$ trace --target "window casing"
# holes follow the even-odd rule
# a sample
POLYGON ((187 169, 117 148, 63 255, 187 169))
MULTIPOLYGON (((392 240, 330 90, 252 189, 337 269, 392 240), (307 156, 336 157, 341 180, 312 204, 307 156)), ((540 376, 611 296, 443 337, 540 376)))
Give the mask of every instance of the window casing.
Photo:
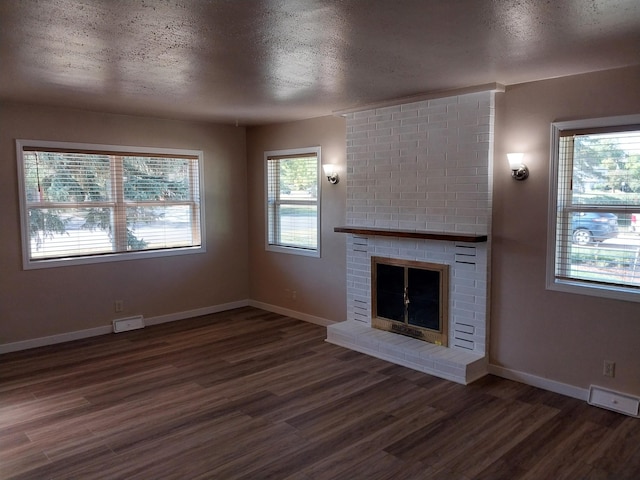
POLYGON ((305 148, 265 152, 266 232, 266 250, 318 257, 320 256, 320 176, 321 152, 320 147, 305 148))
POLYGON ((202 151, 21 140, 16 140, 18 167, 23 253, 23 267, 27 269, 124 260, 204 252, 204 207, 202 197, 202 151))
POLYGON ((640 115, 553 123, 551 127, 551 149, 547 288, 554 290, 640 302, 640 225, 636 227, 632 221, 640 217, 640 115))

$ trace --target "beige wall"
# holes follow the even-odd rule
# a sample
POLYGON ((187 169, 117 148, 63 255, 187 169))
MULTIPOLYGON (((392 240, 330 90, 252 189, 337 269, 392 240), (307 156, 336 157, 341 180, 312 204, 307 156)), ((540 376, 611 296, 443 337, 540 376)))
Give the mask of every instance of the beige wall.
MULTIPOLYGON (((346 239, 332 228, 344 223, 346 190, 344 118, 330 117, 246 129, 225 126, 5 104, 0 106, 0 176, 3 180, 0 202, 0 344, 106 325, 114 318, 113 299, 124 299, 126 313, 154 316, 247 299, 336 322, 346 319, 346 239), (201 255, 27 271, 21 269, 15 138, 203 149, 205 153, 205 170, 208 253, 201 255), (264 151, 321 145, 324 162, 339 163, 343 180, 334 186, 322 181, 322 259, 264 251, 264 151), (295 301, 285 290, 298 292, 295 301), (27 293, 36 287, 38 294, 27 293)), ((640 396, 640 304, 550 291, 545 288, 550 122, 640 112, 640 67, 629 68, 512 86, 497 96, 490 329, 490 362, 498 367, 582 388, 597 384, 640 396), (532 175, 526 182, 514 182, 510 177, 504 154, 523 150, 532 175), (616 378, 610 380, 601 375, 603 359, 617 362, 616 378)))
POLYGON ((137 314, 153 317, 245 300, 248 296, 245 129, 204 123, 175 121, 14 104, 0 104, 0 206, 0 344, 110 325, 113 318, 137 314), (196 149, 204 150, 204 171, 206 207, 207 252, 202 254, 24 271, 21 264, 21 248, 15 144, 15 138, 92 143, 196 149), (124 300, 124 312, 116 315, 112 309, 115 298, 124 300))
POLYGON ((247 160, 248 166, 250 293, 252 300, 272 305, 328 320, 339 321, 346 320, 346 235, 332 232, 334 227, 345 223, 346 175, 344 170, 346 162, 346 130, 344 118, 338 117, 322 117, 304 121, 250 128, 247 132, 247 160), (336 185, 329 184, 323 176, 321 184, 321 258, 317 258, 265 251, 264 162, 264 151, 296 148, 321 145, 322 162, 340 164, 341 181, 336 185), (296 300, 287 294, 287 290, 296 292, 296 300))
POLYGON ((582 388, 595 384, 640 395, 640 304, 545 290, 545 283, 550 137, 550 123, 556 121, 640 113, 640 67, 629 68, 511 86, 498 98, 494 180, 490 362, 495 365, 582 388), (508 151, 523 151, 531 173, 527 182, 515 182, 510 177, 505 157, 508 151), (604 359, 616 361, 616 377, 612 379, 601 376, 604 359))

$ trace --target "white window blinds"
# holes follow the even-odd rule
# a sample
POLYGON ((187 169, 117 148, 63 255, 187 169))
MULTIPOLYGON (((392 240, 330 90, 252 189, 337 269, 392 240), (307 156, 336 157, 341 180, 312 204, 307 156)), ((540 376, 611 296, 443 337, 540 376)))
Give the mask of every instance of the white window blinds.
POLYGON ((157 252, 202 246, 200 175, 200 154, 163 151, 155 149, 151 151, 127 151, 125 147, 101 148, 75 148, 71 145, 19 142, 19 162, 22 191, 23 223, 23 237, 25 261, 29 266, 54 261, 108 257, 135 252, 157 252))
POLYGON ((597 128, 566 129, 559 132, 557 140, 557 206, 555 224, 555 281, 613 290, 640 291, 640 229, 636 222, 640 213, 640 125, 622 125, 597 128))
POLYGON ((267 152, 266 158, 267 249, 314 255, 319 251, 319 200, 318 189, 319 167, 319 147, 310 150, 267 152))

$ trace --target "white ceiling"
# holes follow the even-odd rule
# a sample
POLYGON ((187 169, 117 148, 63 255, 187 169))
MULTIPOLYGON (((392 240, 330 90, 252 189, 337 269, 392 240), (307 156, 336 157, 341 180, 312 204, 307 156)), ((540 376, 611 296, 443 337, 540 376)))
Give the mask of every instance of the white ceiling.
POLYGON ((113 112, 202 119, 247 125, 316 117, 357 106, 414 95, 496 82, 507 85, 640 63, 640 0, 25 0, 0 0, 0 98, 113 112))

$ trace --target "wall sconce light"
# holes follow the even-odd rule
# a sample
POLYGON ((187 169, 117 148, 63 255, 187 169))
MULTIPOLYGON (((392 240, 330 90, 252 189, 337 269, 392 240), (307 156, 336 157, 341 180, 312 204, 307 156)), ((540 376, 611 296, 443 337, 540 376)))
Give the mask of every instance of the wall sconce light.
POLYGON ((511 171, 512 178, 519 181, 525 180, 529 175, 529 171, 526 165, 523 164, 522 161, 524 154, 522 153, 508 153, 507 156, 511 171))
POLYGON ((323 168, 324 172, 327 177, 328 181, 332 184, 336 184, 339 182, 339 178, 335 165, 331 164, 323 164, 323 168))

